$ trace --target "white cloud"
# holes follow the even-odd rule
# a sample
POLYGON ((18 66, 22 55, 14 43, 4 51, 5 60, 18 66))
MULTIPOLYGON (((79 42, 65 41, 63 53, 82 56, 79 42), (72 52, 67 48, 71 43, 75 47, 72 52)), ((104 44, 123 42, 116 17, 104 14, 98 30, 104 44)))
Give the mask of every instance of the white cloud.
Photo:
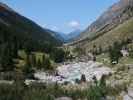
POLYGON ((68 26, 72 28, 76 28, 76 29, 80 27, 80 22, 75 20, 71 21, 68 23, 68 26))
POLYGON ((53 26, 52 25, 51 30, 55 31, 59 31, 59 28, 55 26, 53 26))
POLYGON ((49 29, 55 31, 59 31, 59 28, 58 27, 47 24, 44 24, 43 27, 47 29, 49 29))
POLYGON ((47 28, 48 25, 46 24, 40 25, 44 28, 47 28))

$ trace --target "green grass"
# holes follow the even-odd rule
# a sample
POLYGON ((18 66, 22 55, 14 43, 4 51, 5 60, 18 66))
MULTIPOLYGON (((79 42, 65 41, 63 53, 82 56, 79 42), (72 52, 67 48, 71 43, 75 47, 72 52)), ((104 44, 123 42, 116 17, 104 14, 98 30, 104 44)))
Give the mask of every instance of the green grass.
POLYGON ((98 86, 94 86, 96 85, 89 87, 91 88, 87 87, 89 88, 85 90, 66 90, 64 89, 60 86, 56 84, 51 85, 39 84, 33 84, 29 86, 23 86, 23 85, 19 83, 14 83, 16 84, 10 85, 0 84, 0 95, 1 99, 0 100, 19 100, 17 99, 22 100, 54 100, 55 98, 65 96, 70 97, 74 100, 78 100, 79 99, 83 100, 83 99, 87 98, 87 100, 100 100, 100 99, 103 95, 104 94, 106 89, 102 87, 98 86))
POLYGON ((25 51, 23 50, 19 50, 18 52, 18 56, 22 58, 22 59, 26 59, 27 55, 25 51))
POLYGON ((97 56, 97 61, 99 62, 103 62, 103 59, 107 59, 108 61, 109 58, 107 53, 102 54, 97 56))
POLYGON ((132 18, 130 19, 124 23, 119 25, 119 26, 112 30, 108 32, 101 35, 93 40, 83 44, 86 44, 81 46, 86 49, 91 50, 95 44, 97 48, 98 47, 100 46, 104 49, 108 49, 108 46, 111 45, 116 41, 122 41, 128 38, 131 38, 132 40, 133 34, 133 18, 132 18))
POLYGON ((34 56, 35 55, 37 62, 39 59, 42 63, 43 58, 42 60, 43 56, 47 55, 41 52, 34 52, 34 56))
MULTIPOLYGON (((48 57, 49 57, 49 55, 45 53, 41 52, 32 52, 32 54, 34 54, 36 58, 36 60, 41 60, 42 61, 43 56, 48 57)), ((25 51, 23 50, 19 50, 18 53, 19 57, 23 58, 21 59, 26 59, 27 55, 25 51)))
MULTIPOLYGON (((24 50, 20 50, 18 51, 18 55, 20 58, 21 59, 17 58, 19 59, 14 59, 15 62, 17 62, 17 64, 15 64, 18 69, 24 68, 22 67, 26 64, 27 56, 26 52, 24 50)), ((50 59, 50 60, 52 66, 55 66, 55 64, 53 60, 52 61, 49 57, 49 55, 45 53, 41 52, 33 52, 30 54, 35 56, 35 59, 37 64, 39 60, 42 64, 43 60, 43 55, 45 59, 46 58, 50 59)), ((38 67, 38 66, 37 65, 37 67, 38 67)))
POLYGON ((122 57, 119 62, 122 64, 133 64, 133 58, 129 57, 122 57))
POLYGON ((20 68, 26 64, 25 60, 23 60, 17 59, 18 63, 19 64, 14 64, 19 68, 20 68))
MULTIPOLYGON (((105 65, 109 67, 112 67, 112 65, 111 65, 109 56, 106 52, 105 54, 98 55, 97 58, 97 62, 103 63, 105 65)), ((119 63, 116 65, 113 66, 115 67, 128 64, 133 64, 133 58, 129 57, 123 57, 121 59, 120 57, 119 63)))
POLYGON ((110 64, 110 60, 107 53, 106 53, 99 55, 95 58, 97 58, 97 62, 103 63, 103 64, 107 66, 112 66, 110 64))
POLYGON ((78 89, 66 89, 61 86, 62 85, 54 84, 49 84, 49 85, 38 83, 32 83, 31 85, 27 86, 26 86, 22 83, 18 81, 12 85, 4 84, 0 84, 0 100, 33 100, 55 100, 55 98, 66 96, 66 97, 70 97, 74 100, 100 100, 101 98, 101 97, 109 95, 113 96, 117 95, 121 92, 120 90, 124 87, 119 87, 113 88, 109 86, 106 86, 105 82, 104 81, 106 80, 101 80, 96 82, 92 85, 89 85, 86 89, 82 90, 78 89))
MULTIPOLYGON (((42 60, 43 56, 48 57, 49 57, 49 55, 45 53, 41 52, 32 52, 33 56, 34 54, 37 61, 39 60, 42 61, 43 59, 42 60)), ((21 57, 24 61, 26 59, 27 55, 25 51, 23 50, 19 50, 18 53, 19 57, 21 57)), ((20 61, 21 63, 21 60, 20 61)))

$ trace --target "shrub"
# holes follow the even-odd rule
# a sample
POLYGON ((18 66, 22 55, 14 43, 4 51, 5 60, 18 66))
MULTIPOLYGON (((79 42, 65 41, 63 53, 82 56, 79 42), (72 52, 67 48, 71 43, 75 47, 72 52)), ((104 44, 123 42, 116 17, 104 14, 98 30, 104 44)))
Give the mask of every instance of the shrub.
POLYGON ((55 48, 51 54, 50 55, 51 58, 57 63, 63 62, 65 59, 65 51, 63 49, 59 48, 55 48))
POLYGON ((83 73, 81 76, 81 82, 86 82, 86 77, 83 73))
POLYGON ((116 62, 118 63, 120 58, 122 57, 121 51, 120 51, 122 47, 122 44, 118 43, 119 42, 114 42, 113 46, 111 47, 110 45, 109 50, 109 55, 111 63, 116 62))

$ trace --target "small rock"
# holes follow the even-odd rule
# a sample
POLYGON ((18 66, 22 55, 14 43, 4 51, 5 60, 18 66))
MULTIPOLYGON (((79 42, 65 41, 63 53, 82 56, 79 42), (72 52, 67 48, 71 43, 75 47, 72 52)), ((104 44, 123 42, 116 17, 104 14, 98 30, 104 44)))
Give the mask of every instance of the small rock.
POLYGON ((133 89, 132 88, 128 88, 128 93, 123 96, 123 100, 133 100, 133 89))
POLYGON ((129 88, 128 90, 128 94, 131 98, 132 97, 133 100, 133 88, 129 88))
POLYGON ((128 95, 125 95, 123 98, 123 100, 133 100, 133 98, 128 95))
POLYGON ((107 95, 106 100, 115 100, 115 97, 113 96, 108 96, 107 95))
POLYGON ((56 100, 72 100, 72 98, 68 97, 60 97, 58 98, 54 99, 56 100))

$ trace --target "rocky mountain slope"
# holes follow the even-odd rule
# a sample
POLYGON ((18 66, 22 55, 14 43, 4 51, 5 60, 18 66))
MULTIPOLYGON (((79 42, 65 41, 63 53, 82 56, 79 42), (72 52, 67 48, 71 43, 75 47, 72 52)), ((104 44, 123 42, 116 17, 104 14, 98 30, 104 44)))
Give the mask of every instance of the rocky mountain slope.
POLYGON ((110 45, 114 42, 120 39, 120 40, 127 39, 129 36, 131 39, 133 34, 131 34, 133 31, 131 27, 133 26, 132 23, 133 23, 132 19, 133 15, 133 0, 120 0, 120 1, 112 6, 105 12, 93 23, 82 33, 80 34, 79 41, 74 43, 74 45, 76 45, 84 47, 91 48, 95 45, 98 47, 101 46, 104 48, 105 48, 110 45))
POLYGON ((133 0, 120 0, 120 1, 109 8, 93 23, 87 28, 87 30, 81 34, 81 37, 94 35, 95 33, 103 31, 101 32, 107 32, 109 31, 120 24, 127 20, 133 16, 132 12, 133 8, 132 9, 133 5, 133 0))

